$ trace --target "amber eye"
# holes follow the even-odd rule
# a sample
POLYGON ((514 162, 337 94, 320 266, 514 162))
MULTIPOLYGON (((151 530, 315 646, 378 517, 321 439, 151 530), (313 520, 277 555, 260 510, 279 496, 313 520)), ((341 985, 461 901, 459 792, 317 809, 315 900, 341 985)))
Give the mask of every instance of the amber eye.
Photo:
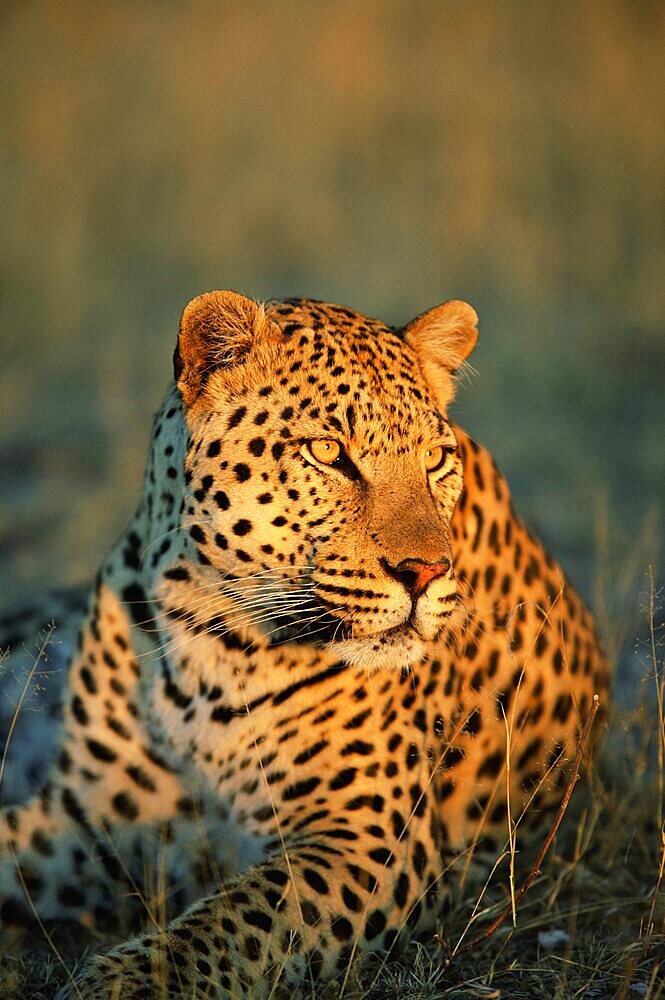
POLYGON ((439 445, 426 449, 424 453, 424 461, 425 469, 429 472, 438 471, 446 462, 451 453, 450 449, 447 449, 439 445))
POLYGON ((309 444, 309 448, 312 455, 316 460, 325 465, 332 465, 339 457, 341 453, 341 447, 337 441, 330 439, 313 440, 309 444))

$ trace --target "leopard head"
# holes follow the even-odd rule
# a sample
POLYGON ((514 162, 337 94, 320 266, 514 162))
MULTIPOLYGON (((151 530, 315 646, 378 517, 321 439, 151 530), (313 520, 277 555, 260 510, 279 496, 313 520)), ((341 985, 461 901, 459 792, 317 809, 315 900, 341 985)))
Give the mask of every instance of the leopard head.
POLYGON ((454 376, 475 344, 477 316, 469 305, 454 300, 427 311, 399 331, 346 308, 304 299, 273 301, 264 306, 232 291, 216 291, 196 297, 183 311, 174 363, 187 434, 183 499, 179 525, 187 547, 178 557, 197 566, 193 607, 220 610, 230 627, 257 631, 271 642, 297 642, 328 646, 340 660, 370 668, 407 666, 423 658, 427 645, 448 627, 457 603, 450 540, 450 519, 462 488, 462 466, 446 411, 454 390, 454 376))

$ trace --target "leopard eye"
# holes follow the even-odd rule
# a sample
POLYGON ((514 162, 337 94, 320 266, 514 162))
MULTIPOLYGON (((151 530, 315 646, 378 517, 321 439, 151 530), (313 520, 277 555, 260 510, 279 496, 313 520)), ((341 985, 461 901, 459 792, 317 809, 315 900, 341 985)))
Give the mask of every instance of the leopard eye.
POLYGON ((338 442, 332 439, 320 439, 309 442, 309 449, 313 457, 319 462, 325 465, 332 465, 341 455, 341 447, 338 442))
POLYGON ((436 445, 425 450, 423 458, 425 468, 428 473, 438 471, 443 468, 451 457, 453 453, 452 449, 440 445, 436 445))

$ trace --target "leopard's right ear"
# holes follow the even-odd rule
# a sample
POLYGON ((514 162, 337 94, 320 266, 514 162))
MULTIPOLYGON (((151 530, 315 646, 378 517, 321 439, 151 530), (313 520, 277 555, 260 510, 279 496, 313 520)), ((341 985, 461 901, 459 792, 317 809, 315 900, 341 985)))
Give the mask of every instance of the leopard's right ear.
POLYGON ((200 396, 214 372, 231 368, 243 361, 257 342, 269 340, 277 341, 282 338, 279 328, 266 317, 263 306, 253 300, 233 291, 212 291, 196 296, 186 307, 181 318, 177 344, 174 354, 174 377, 185 406, 190 407, 200 396))

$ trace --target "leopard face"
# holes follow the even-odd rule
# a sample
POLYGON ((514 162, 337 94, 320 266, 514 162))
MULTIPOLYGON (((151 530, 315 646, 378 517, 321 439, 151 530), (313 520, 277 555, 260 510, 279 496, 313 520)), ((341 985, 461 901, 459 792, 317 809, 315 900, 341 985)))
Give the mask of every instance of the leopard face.
MULTIPOLYGON (((462 488, 462 464, 445 410, 452 390, 452 372, 475 337, 475 314, 450 303, 455 338, 443 360, 432 362, 423 343, 423 316, 401 332, 346 309, 305 300, 272 303, 265 310, 233 293, 213 293, 191 303, 181 325, 177 368, 187 430, 180 526, 189 546, 179 557, 196 563, 201 607, 248 631, 258 627, 271 642, 295 641, 328 646, 341 660, 370 668, 404 666, 423 658, 426 646, 449 626, 457 605, 450 545, 450 520, 462 488), (460 350, 458 328, 466 324, 466 341, 460 350), (427 373, 437 363, 439 378, 427 373)), ((446 317, 438 317, 437 348, 446 340, 446 317)), ((178 577, 177 567, 171 567, 166 580, 178 577)))

